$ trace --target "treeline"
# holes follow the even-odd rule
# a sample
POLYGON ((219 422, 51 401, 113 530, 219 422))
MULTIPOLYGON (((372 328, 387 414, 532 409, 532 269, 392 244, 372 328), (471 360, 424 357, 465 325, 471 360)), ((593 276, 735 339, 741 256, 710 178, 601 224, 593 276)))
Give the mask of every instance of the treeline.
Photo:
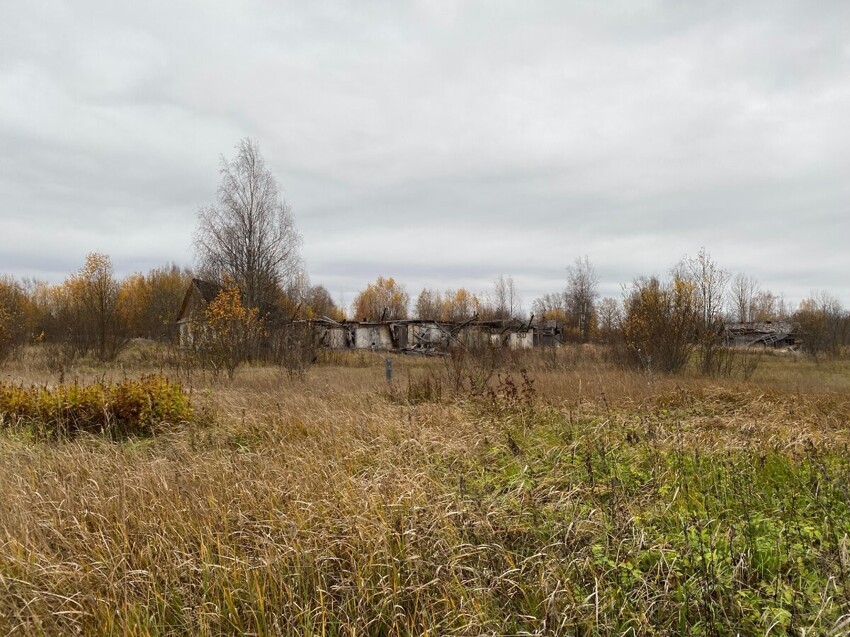
POLYGON ((476 294, 464 288, 449 289, 444 292, 436 289, 424 288, 416 298, 411 315, 411 298, 403 285, 390 278, 379 277, 356 295, 352 307, 352 318, 356 320, 391 320, 412 318, 448 322, 461 322, 476 316, 482 320, 520 318, 524 317, 518 292, 512 277, 499 276, 490 293, 476 294))
MULTIPOLYGON (((746 274, 731 275, 702 250, 696 257, 685 257, 664 276, 639 277, 623 287, 622 298, 600 298, 598 274, 587 256, 578 259, 567 269, 563 288, 534 300, 526 313, 513 277, 498 276, 489 292, 476 293, 466 289, 422 289, 414 300, 396 279, 379 277, 356 295, 348 316, 323 285, 311 285, 309 277, 300 269, 284 283, 273 287, 260 315, 266 325, 297 319, 319 318, 369 320, 416 318, 458 323, 473 318, 554 321, 562 326, 564 341, 609 343, 628 365, 671 372, 682 367, 697 351, 701 369, 710 374, 722 369, 725 328, 731 322, 759 322, 788 323, 799 333, 803 349, 817 357, 842 355, 850 344, 850 315, 836 298, 825 292, 817 292, 794 307, 746 274)), ((58 284, 0 276, 0 359, 26 344, 45 343, 63 348, 68 356, 91 354, 102 360, 112 360, 133 337, 172 343, 177 342, 177 313, 194 274, 190 268, 167 265, 118 279, 108 256, 92 252, 80 269, 58 284)))
POLYGON ((745 274, 734 275, 718 265, 703 248, 695 257, 686 256, 672 267, 667 275, 638 277, 624 287, 620 298, 599 298, 599 275, 587 256, 579 258, 567 269, 563 288, 533 300, 529 314, 523 308, 519 292, 512 277, 500 276, 488 292, 475 293, 463 288, 443 291, 425 287, 413 302, 404 285, 391 278, 380 277, 357 295, 352 306, 353 318, 363 320, 415 318, 459 323, 475 316, 482 320, 499 319, 533 320, 537 322, 554 321, 563 327, 563 340, 573 342, 604 342, 610 344, 623 362, 636 367, 666 371, 677 371, 697 354, 702 371, 709 374, 722 373, 729 363, 726 346, 726 327, 732 323, 784 323, 799 334, 803 349, 815 357, 842 355, 850 344, 850 314, 835 297, 824 291, 814 293, 792 308, 781 295, 761 287, 755 279, 745 274))
MULTIPOLYGON (((175 344, 178 336, 176 319, 184 296, 194 275, 191 269, 171 264, 121 278, 116 276, 109 256, 97 253, 88 254, 82 267, 59 284, 27 279, 20 280, 7 275, 0 276, 0 362, 25 345, 42 343, 61 350, 66 359, 89 354, 101 360, 112 360, 134 337, 175 344)), ((297 273, 284 289, 278 289, 276 306, 283 318, 343 317, 324 286, 312 286, 304 273, 297 273)))
POLYGON ((62 347, 69 355, 92 354, 102 360, 110 360, 134 337, 168 341, 176 336, 175 314, 192 275, 191 271, 172 265, 155 268, 145 274, 137 273, 120 280, 115 276, 109 256, 95 253, 88 255, 83 266, 57 285, 28 279, 17 280, 9 276, 0 277, 0 346, 7 357, 15 349, 31 343, 45 343, 62 347))
POLYGON ((718 374, 727 369, 729 358, 726 342, 726 327, 734 323, 780 323, 799 334, 803 349, 816 357, 841 355, 850 343, 850 315, 836 298, 826 292, 817 292, 792 309, 783 297, 761 287, 755 279, 745 274, 733 275, 717 264, 703 248, 695 257, 687 256, 672 267, 667 275, 639 277, 623 287, 622 298, 597 298, 598 276, 586 256, 568 269, 565 289, 536 300, 532 309, 542 318, 562 321, 567 327, 567 336, 584 341, 595 339, 610 342, 624 359, 634 366, 665 371, 675 371, 683 367, 696 351, 700 367, 705 374, 718 374))

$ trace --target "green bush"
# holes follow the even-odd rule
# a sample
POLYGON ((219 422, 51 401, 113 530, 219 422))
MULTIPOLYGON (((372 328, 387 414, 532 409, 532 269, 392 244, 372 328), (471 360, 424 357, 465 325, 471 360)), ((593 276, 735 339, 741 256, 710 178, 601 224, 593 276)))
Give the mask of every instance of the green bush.
POLYGON ((46 435, 72 435, 79 432, 102 433, 117 438, 135 435, 145 436, 153 434, 166 425, 191 420, 192 410, 189 398, 180 384, 159 376, 147 376, 139 379, 126 379, 117 383, 104 383, 60 385, 55 387, 18 385, 0 382, 0 424, 5 427, 23 426, 46 435))

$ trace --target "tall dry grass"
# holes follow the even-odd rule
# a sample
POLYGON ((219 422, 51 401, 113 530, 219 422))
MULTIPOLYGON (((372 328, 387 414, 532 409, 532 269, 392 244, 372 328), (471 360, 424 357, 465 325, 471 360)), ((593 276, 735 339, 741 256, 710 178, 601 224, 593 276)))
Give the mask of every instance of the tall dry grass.
MULTIPOLYGON (((850 401, 841 369, 773 359, 750 382, 650 376, 618 370, 590 347, 518 358, 496 372, 489 394, 451 394, 413 402, 386 387, 382 355, 355 355, 313 367, 305 380, 293 380, 274 368, 244 368, 230 384, 195 375, 190 380, 193 405, 205 418, 154 437, 117 443, 92 434, 62 441, 37 441, 15 432, 0 433, 0 628, 7 634, 290 634, 297 635, 662 634, 824 634, 840 623, 848 608, 848 428, 850 401), (519 369, 528 369, 535 394, 514 397, 504 379, 519 383, 519 369)), ((394 357, 396 384, 446 374, 447 361, 394 357)), ((70 371, 81 380, 154 372, 157 364, 147 360, 113 368, 83 367, 70 371)), ((2 373, 13 382, 56 382, 34 359, 9 366, 2 373)))

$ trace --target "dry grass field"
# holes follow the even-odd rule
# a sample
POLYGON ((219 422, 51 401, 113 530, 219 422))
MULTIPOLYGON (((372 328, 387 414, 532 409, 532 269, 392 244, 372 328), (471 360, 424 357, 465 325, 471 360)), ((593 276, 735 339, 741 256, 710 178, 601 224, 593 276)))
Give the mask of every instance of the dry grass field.
MULTIPOLYGON (((817 363, 791 356, 766 356, 750 380, 648 375, 617 369, 598 349, 577 347, 508 360, 485 385, 477 363, 395 356, 395 386, 384 381, 384 355, 370 353, 326 356, 301 379, 272 368, 241 368, 232 382, 217 382, 198 373, 181 379, 195 409, 191 422, 164 424, 151 436, 114 439, 96 433, 51 437, 4 413, 0 447, 0 630, 3 634, 256 635, 624 635, 847 634, 850 614, 850 369, 847 361, 817 363)), ((154 373, 176 376, 156 355, 143 349, 129 352, 111 369, 81 363, 65 376, 82 384, 154 373)), ((49 385, 58 383, 33 350, 1 369, 6 383, 49 385)))

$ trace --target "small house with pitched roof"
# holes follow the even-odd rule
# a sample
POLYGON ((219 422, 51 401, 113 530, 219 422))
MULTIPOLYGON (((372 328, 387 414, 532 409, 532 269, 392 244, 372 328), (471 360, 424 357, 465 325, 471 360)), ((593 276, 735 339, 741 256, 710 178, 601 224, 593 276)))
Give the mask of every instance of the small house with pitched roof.
POLYGON ((179 346, 184 347, 191 347, 194 341, 195 327, 202 318, 207 306, 219 293, 223 288, 218 284, 202 280, 194 277, 184 296, 180 311, 177 318, 179 333, 179 346))

